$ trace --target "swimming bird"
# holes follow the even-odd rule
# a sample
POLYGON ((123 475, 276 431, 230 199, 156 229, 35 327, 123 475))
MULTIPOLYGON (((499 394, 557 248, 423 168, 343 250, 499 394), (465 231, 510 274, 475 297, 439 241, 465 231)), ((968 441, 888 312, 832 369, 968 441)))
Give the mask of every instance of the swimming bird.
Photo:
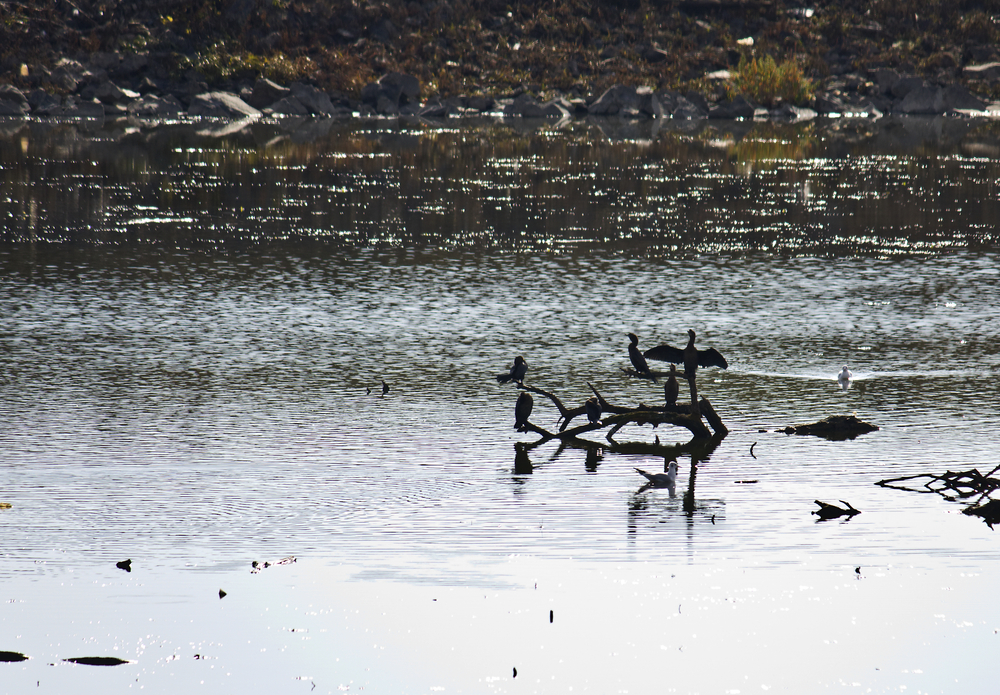
POLYGON ((676 376, 676 368, 675 364, 671 363, 670 368, 670 373, 667 381, 664 386, 664 391, 665 401, 667 406, 675 406, 679 393, 679 388, 676 376))
POLYGON ((523 383, 527 368, 527 364, 522 356, 516 356, 508 374, 501 374, 496 377, 497 381, 502 384, 513 381, 519 384, 523 383))
POLYGON ((585 408, 588 419, 590 423, 594 423, 599 422, 602 414, 602 407, 600 404, 599 399, 595 396, 591 396, 585 403, 585 408))
POLYGON ((515 406, 515 429, 519 430, 527 423, 533 408, 533 399, 530 393, 525 391, 520 393, 515 406))
POLYGON ((647 485, 651 487, 663 487, 672 489, 675 487, 678 468, 676 461, 671 461, 668 466, 668 472, 652 474, 637 468, 633 469, 647 479, 647 485))
POLYGON ((840 373, 839 373, 837 378, 839 382, 843 383, 851 380, 854 374, 849 370, 848 366, 845 365, 840 373))
POLYGON ((655 382, 656 380, 651 371, 645 358, 638 348, 638 337, 633 333, 626 333, 630 340, 628 351, 630 360, 636 372, 640 375, 650 378, 655 382))
POLYGON ((664 344, 650 349, 643 353, 645 358, 674 363, 682 363, 686 366, 684 376, 689 379, 693 376, 699 366, 705 367, 716 366, 726 370, 728 362, 718 351, 713 348, 702 350, 695 349, 695 341, 696 335, 694 330, 688 330, 689 342, 683 350, 664 344))
POLYGON ((835 505, 815 500, 815 503, 820 506, 819 510, 815 510, 811 513, 819 516, 821 520, 826 520, 846 515, 850 518, 857 514, 861 514, 860 510, 855 509, 850 503, 840 500, 847 508, 842 508, 835 505))
POLYGON ((383 380, 382 381, 382 396, 385 396, 390 390, 390 388, 387 383, 383 380))

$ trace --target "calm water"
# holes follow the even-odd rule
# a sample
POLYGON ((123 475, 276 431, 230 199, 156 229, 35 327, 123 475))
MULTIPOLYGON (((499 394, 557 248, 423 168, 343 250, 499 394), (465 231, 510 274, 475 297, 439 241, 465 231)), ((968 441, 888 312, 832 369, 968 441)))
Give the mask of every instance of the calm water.
MULTIPOLYGON (((141 133, 14 127, 3 142, 3 244, 0 248, 0 470, 0 582, 0 648, 32 656, 27 662, 0 664, 0 692, 63 692, 84 682, 100 690, 317 692, 992 692, 1000 610, 991 597, 1000 576, 998 537, 982 521, 959 513, 970 502, 876 487, 886 477, 997 467, 1000 276, 993 223, 1000 209, 992 131, 934 120, 858 137, 820 128, 668 131, 612 139, 590 127, 520 131, 495 125, 335 128, 309 137, 268 125, 229 135, 176 126, 141 133), (494 381, 518 353, 529 363, 528 381, 578 406, 594 387, 615 404, 659 403, 662 387, 625 377, 627 331, 638 333, 641 345, 682 344, 688 327, 728 357, 730 369, 701 371, 699 383, 732 432, 711 451, 679 451, 678 490, 643 490, 635 467, 663 471, 664 457, 543 445, 528 451, 531 473, 515 472, 516 443, 535 439, 512 429, 516 389, 494 381), (882 429, 843 443, 781 434, 774 429, 850 412, 882 429), (817 522, 814 500, 847 500, 864 513, 849 521, 817 522), (61 662, 79 656, 117 656, 134 662, 108 669, 61 662), (250 574, 250 563, 291 556, 298 561, 250 574), (856 377, 846 391, 834 379, 845 363, 856 377), (933 134, 916 149, 906 128, 933 134)), ((627 427, 615 437, 619 443, 685 442, 686 429, 627 427)), ((536 395, 533 423, 557 428, 557 410, 536 395)))

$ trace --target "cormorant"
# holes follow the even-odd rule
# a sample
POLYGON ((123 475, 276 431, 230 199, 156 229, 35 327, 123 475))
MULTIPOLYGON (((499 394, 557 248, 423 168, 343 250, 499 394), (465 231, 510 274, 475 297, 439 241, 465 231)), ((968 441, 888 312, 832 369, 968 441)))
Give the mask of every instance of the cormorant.
POLYGON ((633 469, 646 478, 650 487, 660 487, 675 488, 678 467, 676 461, 671 461, 668 466, 668 472, 652 474, 637 468, 633 469))
POLYGON ((523 380, 527 370, 527 366, 523 356, 517 356, 514 360, 513 364, 510 369, 508 374, 501 374, 496 377, 497 381, 502 384, 513 381, 519 384, 523 383, 523 380))
POLYGON ((626 333, 630 340, 628 351, 631 362, 636 372, 640 375, 650 378, 655 382, 655 378, 652 374, 647 362, 643 355, 639 350, 637 346, 638 342, 638 337, 633 333, 626 333))
POLYGON ((679 388, 676 376, 676 369, 675 364, 671 363, 670 368, 670 373, 667 381, 664 386, 664 391, 665 401, 667 406, 675 406, 679 393, 679 388))
POLYGON ((520 430, 521 427, 527 423, 533 408, 533 399, 530 393, 525 391, 520 393, 516 402, 515 409, 515 429, 520 430))
POLYGON ((594 423, 599 422, 602 414, 602 408, 598 399, 596 396, 591 396, 585 403, 585 408, 588 419, 590 423, 594 423))
POLYGON ((694 330, 688 330, 689 342, 683 350, 664 344, 647 350, 644 354, 645 358, 674 363, 682 363, 686 366, 684 376, 689 379, 693 376, 699 366, 705 367, 714 366, 726 369, 728 364, 724 357, 714 348, 699 350, 694 346, 696 334, 694 330))
POLYGON ((382 381, 382 396, 385 396, 390 390, 390 388, 387 383, 383 380, 382 381))

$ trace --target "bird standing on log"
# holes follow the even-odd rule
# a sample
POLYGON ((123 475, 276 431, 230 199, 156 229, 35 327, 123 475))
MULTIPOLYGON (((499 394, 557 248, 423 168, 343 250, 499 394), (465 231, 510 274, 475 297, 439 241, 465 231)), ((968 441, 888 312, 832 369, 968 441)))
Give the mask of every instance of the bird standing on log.
POLYGON ((527 366, 523 356, 517 356, 514 360, 513 364, 510 369, 508 374, 501 374, 496 377, 497 381, 502 384, 512 381, 522 385, 527 368, 527 366))
POLYGON ((652 379, 655 383, 656 380, 651 371, 645 358, 638 348, 638 338, 636 334, 632 333, 626 333, 630 340, 628 351, 631 362, 636 372, 641 376, 652 379))
POLYGON ((599 422, 603 411, 597 396, 591 396, 585 403, 585 410, 590 423, 595 423, 599 422))
POLYGON ((670 373, 667 381, 664 386, 664 391, 665 401, 667 406, 675 406, 679 393, 679 388, 676 376, 676 368, 675 364, 671 363, 670 368, 670 373))
POLYGON ((520 393, 515 405, 515 429, 519 430, 527 423, 533 408, 533 399, 530 393, 525 391, 520 393))
POLYGON ((664 344, 652 348, 643 353, 645 358, 674 363, 683 363, 685 367, 684 377, 690 380, 695 374, 698 367, 716 366, 726 370, 728 362, 714 347, 699 351, 695 346, 696 335, 694 330, 688 330, 689 342, 683 350, 664 344))

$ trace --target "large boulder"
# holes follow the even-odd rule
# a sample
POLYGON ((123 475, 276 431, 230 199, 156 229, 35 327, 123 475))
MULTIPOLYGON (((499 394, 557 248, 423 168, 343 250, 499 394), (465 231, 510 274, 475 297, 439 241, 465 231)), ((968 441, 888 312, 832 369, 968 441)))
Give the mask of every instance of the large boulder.
POLYGON ((337 111, 332 103, 328 94, 314 86, 296 82, 291 85, 291 94, 296 99, 312 114, 324 116, 333 114, 337 111))
POLYGON ((588 111, 591 115, 608 116, 615 115, 634 116, 640 114, 641 100, 635 88, 627 85, 614 85, 608 89, 588 107, 588 111))
POLYGON ((377 113, 384 115, 398 115, 401 107, 410 104, 415 105, 419 102, 420 88, 419 80, 411 75, 397 72, 389 72, 376 82, 368 84, 362 89, 361 96, 362 103, 371 105, 377 113))
POLYGON ((569 109, 558 100, 553 100, 541 103, 529 94, 523 93, 517 97, 509 104, 504 107, 503 112, 504 116, 511 117, 536 118, 563 118, 569 116, 569 109))
POLYGON ((261 78, 256 81, 253 87, 251 95, 246 101, 251 106, 258 109, 262 109, 279 101, 287 97, 291 96, 291 89, 280 85, 266 78, 261 78))
POLYGON ((28 100, 20 90, 10 85, 0 85, 0 116, 13 116, 20 117, 27 116, 31 110, 28 100))
POLYGON ((289 96, 272 103, 262 109, 263 113, 272 114, 303 116, 307 116, 311 115, 311 111, 293 96, 289 96))
POLYGON ((946 109, 942 89, 935 87, 923 86, 907 92, 897 109, 902 113, 914 115, 928 115, 944 113, 946 109))
POLYGON ((148 94, 128 104, 127 110, 129 115, 144 119, 162 119, 175 118, 183 113, 184 109, 183 105, 177 98, 172 95, 161 97, 152 94, 148 94))
POLYGON ((192 116, 227 118, 240 118, 260 116, 261 112, 248 104, 235 94, 227 92, 207 92, 195 96, 188 108, 188 114, 192 116))

